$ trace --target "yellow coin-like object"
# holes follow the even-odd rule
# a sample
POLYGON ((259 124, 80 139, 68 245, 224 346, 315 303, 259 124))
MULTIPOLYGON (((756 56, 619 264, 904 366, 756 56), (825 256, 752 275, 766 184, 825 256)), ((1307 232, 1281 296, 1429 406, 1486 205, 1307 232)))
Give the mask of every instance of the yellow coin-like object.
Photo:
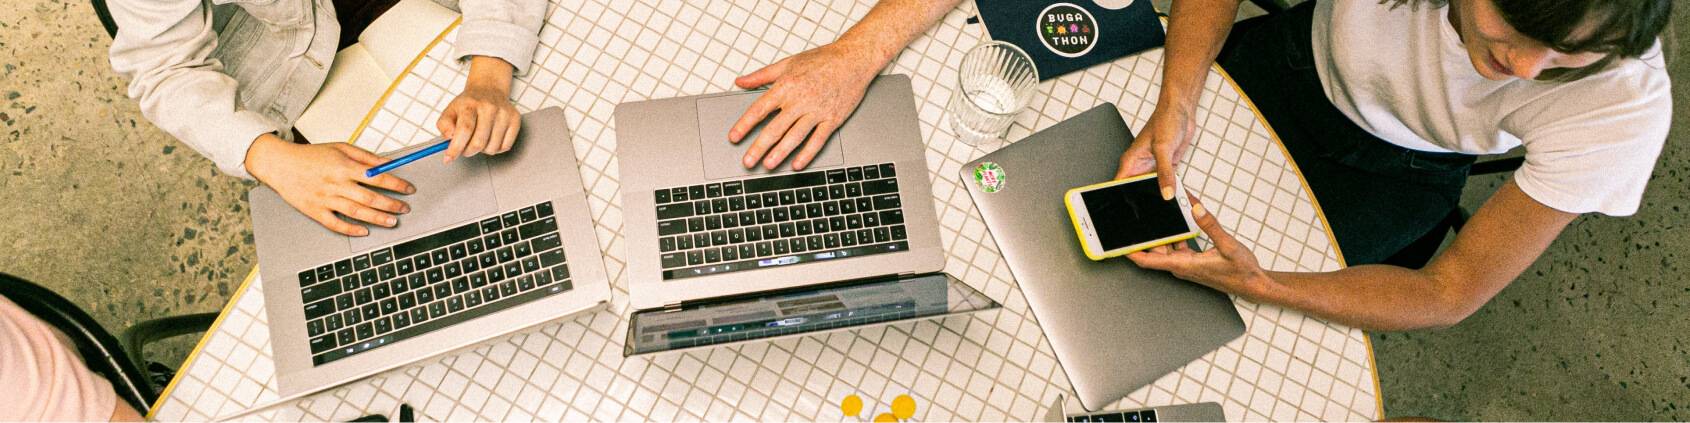
POLYGON ((899 419, 909 419, 916 413, 916 403, 913 398, 907 395, 900 395, 893 400, 891 406, 892 414, 899 419))
POLYGON ((855 417, 860 415, 863 407, 863 403, 860 397, 854 394, 850 394, 843 399, 840 406, 841 410, 845 416, 855 417))
POLYGON ((878 423, 893 423, 897 422, 897 418, 893 414, 889 413, 882 413, 874 417, 873 422, 878 423))

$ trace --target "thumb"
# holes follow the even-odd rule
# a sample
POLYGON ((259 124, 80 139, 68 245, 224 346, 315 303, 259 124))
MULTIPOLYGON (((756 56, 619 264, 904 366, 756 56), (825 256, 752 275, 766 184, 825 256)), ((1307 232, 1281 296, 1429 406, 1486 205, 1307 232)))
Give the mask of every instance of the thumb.
POLYGON ((1164 200, 1171 202, 1174 198, 1176 179, 1174 168, 1174 160, 1167 154, 1156 154, 1155 159, 1155 164, 1158 182, 1161 187, 1161 194, 1164 200))
POLYGON ((1227 255, 1241 246, 1236 239, 1231 236, 1218 221, 1216 217, 1193 195, 1188 195, 1191 205, 1191 211, 1194 219, 1202 232, 1209 237, 1216 250, 1220 251, 1223 255, 1227 255))
POLYGON ((735 84, 741 88, 746 89, 752 89, 771 84, 784 73, 788 59, 784 59, 773 64, 764 67, 749 74, 740 77, 735 80, 735 84))

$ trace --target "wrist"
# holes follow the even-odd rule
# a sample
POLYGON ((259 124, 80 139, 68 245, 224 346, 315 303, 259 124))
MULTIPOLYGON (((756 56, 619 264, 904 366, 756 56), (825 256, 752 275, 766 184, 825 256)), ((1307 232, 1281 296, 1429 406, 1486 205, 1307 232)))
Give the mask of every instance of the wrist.
POLYGON ((496 57, 482 56, 470 56, 470 71, 466 81, 465 89, 490 89, 508 94, 514 74, 514 66, 502 59, 496 57))
POLYGON ((1245 275, 1233 283, 1237 290, 1237 294, 1253 300, 1268 297, 1271 292, 1278 286, 1278 282, 1274 279, 1272 275, 1265 271, 1258 269, 1245 275))
POLYGON ((877 74, 893 60, 901 49, 901 47, 884 45, 885 43, 869 38, 846 34, 828 46, 833 49, 843 58, 846 64, 855 68, 858 74, 865 74, 870 75, 877 74))
POLYGON ((243 161, 243 166, 248 173, 258 180, 263 181, 268 173, 268 158, 273 158, 278 150, 290 147, 291 143, 271 133, 265 133, 258 136, 248 148, 243 161))

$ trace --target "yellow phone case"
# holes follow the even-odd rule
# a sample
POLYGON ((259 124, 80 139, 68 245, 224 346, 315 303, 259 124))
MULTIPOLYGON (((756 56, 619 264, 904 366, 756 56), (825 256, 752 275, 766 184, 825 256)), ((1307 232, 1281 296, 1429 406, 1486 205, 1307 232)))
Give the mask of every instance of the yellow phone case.
POLYGON ((1073 206, 1072 199, 1075 193, 1110 186, 1134 182, 1155 177, 1155 173, 1147 173, 1124 179, 1104 182, 1071 189, 1064 194, 1064 204, 1076 233, 1076 239, 1080 244, 1084 253, 1090 260, 1099 261, 1109 258, 1122 256, 1158 246, 1181 242, 1194 238, 1198 235, 1195 230, 1182 234, 1128 246, 1109 254, 1093 250, 1086 245, 1084 231, 1079 218, 1073 206))

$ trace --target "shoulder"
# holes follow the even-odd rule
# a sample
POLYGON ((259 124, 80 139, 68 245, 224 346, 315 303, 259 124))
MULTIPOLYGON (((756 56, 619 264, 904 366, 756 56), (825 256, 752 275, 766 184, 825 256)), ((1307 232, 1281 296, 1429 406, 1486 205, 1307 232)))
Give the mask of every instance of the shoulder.
POLYGON ((1628 135, 1637 141, 1657 143, 1663 141, 1671 121, 1671 83, 1664 62, 1657 48, 1648 56, 1617 61, 1604 70, 1576 81, 1562 82, 1520 81, 1531 86, 1528 91, 1538 91, 1519 106, 1506 121, 1524 141, 1573 128, 1599 127, 1618 135, 1628 135))

